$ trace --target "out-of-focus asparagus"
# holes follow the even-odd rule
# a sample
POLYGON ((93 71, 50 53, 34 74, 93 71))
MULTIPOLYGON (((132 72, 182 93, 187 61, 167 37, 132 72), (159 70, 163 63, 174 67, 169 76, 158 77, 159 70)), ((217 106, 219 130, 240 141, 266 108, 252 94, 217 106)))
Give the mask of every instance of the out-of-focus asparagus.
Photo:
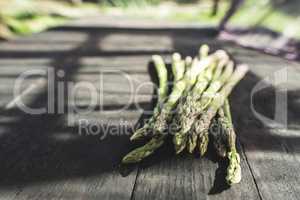
POLYGON ((240 182, 241 176, 240 157, 235 146, 236 138, 232 122, 228 97, 235 86, 244 76, 248 70, 248 66, 242 65, 233 70, 233 62, 229 61, 229 56, 223 51, 218 51, 208 56, 209 49, 207 45, 200 47, 199 54, 200 60, 196 58, 187 57, 184 61, 179 54, 175 53, 172 58, 172 70, 174 78, 173 90, 167 98, 168 91, 166 70, 164 62, 160 56, 153 56, 153 60, 158 74, 160 85, 158 92, 158 103, 154 110, 154 114, 146 124, 133 135, 131 139, 138 139, 151 132, 151 139, 144 145, 132 151, 125 156, 122 161, 124 163, 134 163, 139 162, 155 152, 155 150, 162 146, 166 137, 168 128, 168 124, 174 115, 173 121, 176 125, 176 133, 173 137, 173 142, 177 154, 187 147, 192 154, 198 143, 199 152, 202 156, 206 153, 209 140, 209 134, 211 134, 213 139, 213 144, 219 156, 228 159, 229 163, 227 170, 226 182, 230 185, 240 182), (177 113, 172 113, 175 107, 177 108, 177 113))

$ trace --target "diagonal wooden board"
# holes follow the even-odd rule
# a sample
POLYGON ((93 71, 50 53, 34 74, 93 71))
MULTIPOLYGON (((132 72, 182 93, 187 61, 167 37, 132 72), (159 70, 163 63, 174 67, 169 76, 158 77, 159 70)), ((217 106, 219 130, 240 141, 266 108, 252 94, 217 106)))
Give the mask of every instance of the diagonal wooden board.
MULTIPOLYGON (((196 28, 184 29, 175 27, 143 27, 127 21, 125 25, 110 23, 110 26, 101 24, 101 19, 94 23, 90 20, 78 21, 73 24, 36 35, 0 44, 1 88, 1 108, 5 108, 13 99, 13 82, 18 75, 26 70, 52 68, 65 70, 67 76, 60 81, 73 81, 77 83, 81 81, 99 82, 101 78, 97 73, 103 72, 103 86, 96 84, 98 90, 104 93, 96 111, 86 114, 67 114, 28 116, 12 108, 1 112, 1 164, 0 198, 5 199, 181 199, 272 199, 276 198, 299 199, 299 139, 297 135, 299 106, 297 92, 299 88, 299 64, 245 49, 215 39, 213 30, 196 28), (178 51, 184 54, 195 55, 199 45, 205 42, 217 48, 226 48, 238 62, 247 63, 252 70, 235 90, 231 97, 233 115, 239 138, 239 147, 242 157, 243 179, 241 183, 225 191, 218 168, 223 167, 211 156, 201 159, 190 156, 175 157, 170 143, 159 151, 160 156, 155 155, 136 168, 126 178, 120 175, 117 168, 119 160, 132 147, 128 139, 128 135, 110 136, 101 141, 101 135, 78 135, 79 120, 86 119, 89 123, 100 122, 111 130, 116 127, 120 129, 120 120, 124 120, 131 124, 135 124, 142 114, 143 109, 151 109, 153 87, 145 87, 136 95, 141 109, 137 109, 134 104, 121 112, 111 112, 131 102, 129 84, 117 73, 108 72, 111 70, 121 70, 134 79, 134 89, 142 83, 152 81, 149 75, 148 62, 153 53, 163 54, 168 61, 171 52, 178 51), (257 83, 265 77, 270 75, 288 66, 288 132, 271 124, 263 124, 253 114, 250 108, 250 93, 257 83), (66 122, 71 122, 72 126, 67 126, 66 122), (98 111, 101 107, 105 111, 98 111)), ((254 109, 267 116, 273 115, 273 88, 269 92, 262 91, 254 95, 254 109)), ((36 84, 37 88, 22 97, 35 105, 45 105, 45 88, 35 77, 25 81, 24 85, 36 84)), ((78 89, 77 103, 84 107, 90 100, 84 89, 78 89)))

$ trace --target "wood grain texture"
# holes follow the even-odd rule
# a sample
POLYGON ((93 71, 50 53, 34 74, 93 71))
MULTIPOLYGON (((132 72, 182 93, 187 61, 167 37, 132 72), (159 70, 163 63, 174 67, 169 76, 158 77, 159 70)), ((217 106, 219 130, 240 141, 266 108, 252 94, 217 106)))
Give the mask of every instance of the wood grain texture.
POLYGON ((244 148, 246 157, 260 194, 262 199, 299 199, 299 174, 297 171, 299 168, 299 134, 299 122, 298 118, 300 109, 298 101, 299 101, 299 85, 300 75, 299 71, 300 67, 298 63, 286 61, 276 57, 261 55, 252 51, 253 59, 248 57, 236 55, 236 58, 249 64, 251 71, 248 75, 235 90, 232 96, 232 103, 233 115, 240 140, 244 148), (253 88, 262 83, 266 86, 251 95, 253 88), (276 96, 286 97, 286 105, 283 99, 276 100, 276 96), (269 120, 262 119, 260 116, 267 117, 269 120), (281 120, 284 116, 288 121, 281 120), (253 101, 251 105, 251 97, 253 101))
POLYGON ((254 183, 253 179, 244 157, 241 153, 241 166, 243 170, 243 178, 241 183, 230 188, 224 183, 226 167, 227 165, 223 162, 216 162, 218 161, 207 158, 196 158, 190 155, 183 155, 179 157, 175 157, 167 158, 159 163, 141 170, 139 174, 134 193, 134 199, 260 199, 254 183))

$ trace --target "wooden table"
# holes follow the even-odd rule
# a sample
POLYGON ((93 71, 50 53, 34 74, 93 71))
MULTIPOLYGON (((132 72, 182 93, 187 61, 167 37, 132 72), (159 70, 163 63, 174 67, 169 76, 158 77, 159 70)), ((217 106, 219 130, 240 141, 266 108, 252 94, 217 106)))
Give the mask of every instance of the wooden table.
MULTIPOLYGON (((53 29, 46 32, 5 42, 0 43, 0 106, 1 110, 0 125, 0 199, 125 199, 283 199, 300 199, 300 136, 299 132, 300 100, 300 64, 241 48, 233 44, 220 41, 216 38, 216 31, 209 28, 192 27, 186 28, 165 24, 137 22, 133 20, 102 18, 91 18, 79 20, 63 27, 53 29), (242 159, 243 178, 241 183, 229 189, 223 184, 224 176, 224 163, 218 161, 213 154, 201 159, 191 155, 175 156, 169 141, 157 154, 131 169, 123 177, 118 167, 121 157, 133 147, 126 134, 111 135, 101 140, 102 132, 125 129, 137 123, 145 109, 152 109, 153 87, 142 87, 135 96, 136 100, 130 99, 131 91, 127 80, 117 72, 122 71, 132 79, 133 88, 137 89, 141 83, 152 82, 152 70, 148 63, 152 54, 162 54, 168 61, 172 52, 178 51, 185 55, 196 55, 199 44, 208 43, 216 49, 223 48, 229 51, 238 62, 248 63, 251 70, 241 83, 235 89, 231 97, 234 122, 238 135, 238 146, 242 159), (16 107, 16 103, 20 97, 26 104, 38 108, 47 105, 47 92, 57 91, 59 84, 78 83, 82 80, 96 85, 96 93, 103 92, 93 111, 87 114, 68 112, 75 106, 63 95, 56 95, 49 101, 56 110, 59 106, 60 113, 33 115, 26 114, 16 107), (287 88, 287 130, 279 124, 259 120, 250 107, 264 116, 273 118, 275 103, 275 92, 283 97, 287 88), (47 80, 45 76, 29 76, 23 83, 23 93, 16 99, 13 94, 14 82, 19 75, 28 70, 45 70, 49 68, 59 73, 54 80, 55 89, 47 87, 47 80), (88 120, 89 125, 97 123, 106 128, 97 135, 79 134, 80 120, 88 120), (255 93, 251 104, 251 91, 267 77, 286 83, 268 87, 255 93), (125 105, 129 105, 124 111, 115 112, 125 105), (65 99, 65 103, 61 103, 58 99, 65 99), (137 109, 136 102, 142 107, 137 109)), ((76 91, 76 104, 85 109, 90 100, 88 91, 83 87, 76 91)), ((285 107, 279 103, 279 108, 285 107)))

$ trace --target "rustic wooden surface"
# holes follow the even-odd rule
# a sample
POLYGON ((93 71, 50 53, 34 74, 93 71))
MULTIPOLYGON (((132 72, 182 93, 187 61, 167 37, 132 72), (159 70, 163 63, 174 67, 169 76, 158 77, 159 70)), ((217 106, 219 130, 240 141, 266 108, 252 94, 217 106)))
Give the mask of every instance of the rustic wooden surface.
MULTIPOLYGON (((299 119, 300 65, 296 63, 244 49, 216 39, 216 33, 213 29, 194 27, 184 28, 167 24, 139 23, 132 20, 111 20, 105 19, 83 19, 62 27, 28 37, 0 43, 0 107, 1 111, 0 122, 0 199, 152 199, 300 199, 300 152, 299 119), (247 63, 252 70, 234 91, 231 98, 234 122, 238 133, 238 145, 242 160, 243 178, 241 183, 230 188, 224 185, 224 164, 216 159, 215 155, 211 154, 202 159, 189 155, 175 156, 171 144, 167 143, 159 152, 142 163, 129 169, 120 169, 119 164, 121 157, 133 147, 126 135, 111 135, 102 140, 100 135, 78 135, 79 120, 86 119, 90 124, 98 122, 111 131, 116 128, 125 129, 129 128, 119 122, 125 121, 131 125, 135 125, 142 115, 144 109, 152 109, 153 87, 143 87, 135 97, 142 108, 137 108, 130 96, 131 91, 124 77, 111 70, 120 70, 132 77, 135 90, 142 83, 156 80, 152 77, 153 72, 148 62, 153 53, 163 54, 168 61, 172 52, 178 51, 184 54, 195 55, 199 45, 205 42, 217 48, 223 48, 228 50, 238 62, 247 63), (65 76, 56 79, 55 83, 88 81, 96 84, 102 80, 103 85, 97 84, 97 91, 101 90, 103 94, 94 111, 87 114, 52 114, 28 115, 17 109, 13 91, 15 79, 24 71, 35 69, 45 70, 49 68, 57 71, 64 70, 65 76), (259 121, 250 108, 251 90, 266 77, 272 78, 275 73, 283 69, 287 69, 288 77, 284 84, 270 86, 254 94, 253 99, 254 109, 265 116, 273 117, 275 103, 274 98, 275 91, 284 94, 283 88, 287 88, 288 103, 287 108, 288 122, 286 131, 280 124, 259 121), (113 112, 128 104, 128 108, 120 112, 113 112), (98 72, 103 72, 102 79, 98 72)), ((53 89, 47 87, 47 80, 45 76, 27 78, 23 83, 24 91, 21 97, 28 105, 39 107, 47 104, 47 92, 53 89)), ((90 100, 84 88, 80 88, 77 93, 76 103, 85 109, 90 100)), ((58 98, 66 99, 56 95, 53 101, 55 105, 66 111, 74 106, 72 103, 59 105, 58 98)))

